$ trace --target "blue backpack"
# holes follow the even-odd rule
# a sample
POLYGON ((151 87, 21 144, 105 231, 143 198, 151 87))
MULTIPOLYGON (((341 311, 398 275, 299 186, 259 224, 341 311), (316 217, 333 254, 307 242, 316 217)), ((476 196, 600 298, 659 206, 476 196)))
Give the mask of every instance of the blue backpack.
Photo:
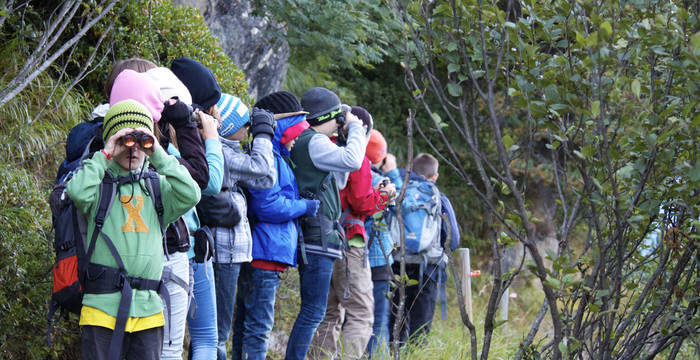
MULTIPOLYGON (((411 180, 405 185, 406 189, 405 197, 400 205, 404 223, 403 230, 405 234, 407 257, 407 263, 421 262, 436 263, 441 262, 444 255, 440 242, 441 220, 441 200, 439 191, 434 182, 411 180), (410 258, 419 258, 412 262, 410 258)), ((390 223, 392 238, 396 246, 400 245, 400 230, 397 216, 392 216, 390 223)))

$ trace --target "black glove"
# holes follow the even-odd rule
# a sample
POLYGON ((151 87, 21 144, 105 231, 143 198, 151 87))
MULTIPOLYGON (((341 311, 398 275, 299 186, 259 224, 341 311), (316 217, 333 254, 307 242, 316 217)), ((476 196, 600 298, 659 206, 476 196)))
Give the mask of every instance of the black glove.
POLYGON ((189 125, 192 112, 192 108, 185 103, 181 101, 176 97, 172 97, 178 101, 175 104, 171 105, 169 100, 165 102, 165 105, 161 116, 161 120, 170 123, 175 129, 189 125))
POLYGON ((252 110, 250 132, 254 138, 260 134, 264 134, 268 135, 271 140, 274 135, 274 131, 276 124, 274 117, 272 113, 264 109, 260 109, 256 107, 252 110))

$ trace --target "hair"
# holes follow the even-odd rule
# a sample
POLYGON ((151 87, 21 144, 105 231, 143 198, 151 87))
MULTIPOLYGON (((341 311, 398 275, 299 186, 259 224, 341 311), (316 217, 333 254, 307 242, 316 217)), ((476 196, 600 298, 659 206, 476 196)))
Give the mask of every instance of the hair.
POLYGON ((417 174, 424 176, 425 178, 429 178, 433 176, 438 173, 438 169, 439 163, 437 159, 433 156, 427 153, 420 153, 414 158, 413 163, 413 171, 417 174))
POLYGON ((222 122, 222 119, 218 108, 216 104, 214 104, 207 109, 206 113, 213 117, 220 123, 222 122))
POLYGON ((142 73, 154 68, 158 67, 156 64, 148 60, 143 59, 134 57, 135 58, 131 58, 117 61, 112 67, 110 72, 105 82, 104 86, 105 96, 109 99, 114 82, 117 77, 122 71, 126 69, 130 69, 140 73, 142 73))

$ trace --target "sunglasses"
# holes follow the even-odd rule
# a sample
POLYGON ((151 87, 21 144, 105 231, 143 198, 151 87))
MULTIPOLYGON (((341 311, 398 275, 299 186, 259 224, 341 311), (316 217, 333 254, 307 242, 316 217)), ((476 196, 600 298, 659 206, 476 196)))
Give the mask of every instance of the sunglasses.
POLYGON ((120 140, 122 144, 128 148, 131 148, 138 144, 138 146, 144 149, 149 149, 153 147, 154 143, 154 138, 144 132, 136 131, 129 134, 123 136, 120 140))

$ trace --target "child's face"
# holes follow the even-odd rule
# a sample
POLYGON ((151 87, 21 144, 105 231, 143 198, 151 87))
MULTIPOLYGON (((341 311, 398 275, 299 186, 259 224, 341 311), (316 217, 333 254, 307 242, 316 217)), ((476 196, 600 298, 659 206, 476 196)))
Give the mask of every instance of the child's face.
POLYGON ((294 145, 295 145, 296 139, 292 139, 292 140, 286 143, 285 146, 289 152, 290 151, 291 151, 294 145))
POLYGON ((242 126, 238 131, 234 133, 227 137, 230 140, 234 140, 241 141, 245 140, 248 135, 248 131, 249 127, 247 126, 242 126))
POLYGON ((144 163, 146 154, 137 146, 135 146, 128 148, 118 141, 115 148, 115 153, 112 159, 126 171, 133 170, 140 168, 144 163))

